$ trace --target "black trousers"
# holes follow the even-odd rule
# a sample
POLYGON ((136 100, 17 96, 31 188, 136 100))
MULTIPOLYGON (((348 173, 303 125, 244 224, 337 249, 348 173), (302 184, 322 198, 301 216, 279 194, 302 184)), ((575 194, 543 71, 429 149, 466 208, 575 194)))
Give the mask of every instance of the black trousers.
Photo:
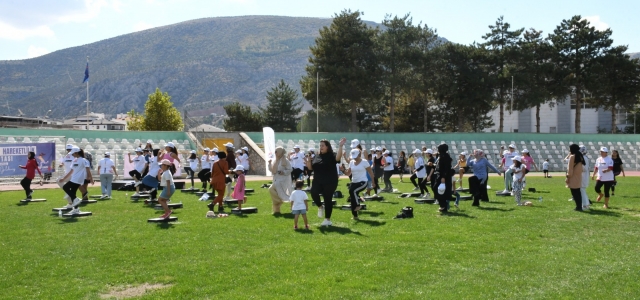
POLYGON ((390 170, 392 171, 384 171, 384 178, 383 176, 384 181, 385 189, 391 190, 393 189, 392 184, 390 180, 390 179, 392 176, 394 171, 390 170))
POLYGON ((352 215, 357 218, 359 213, 355 210, 357 206, 360 206, 360 198, 359 193, 365 189, 367 185, 367 184, 366 180, 362 182, 351 182, 350 186, 349 187, 349 198, 351 206, 352 215))
POLYGON ((440 208, 445 212, 448 208, 448 203, 452 197, 452 185, 451 176, 444 176, 445 184, 445 190, 443 194, 439 194, 438 187, 441 183, 442 177, 438 174, 436 174, 434 179, 430 182, 434 193, 434 197, 439 203, 440 208))
POLYGON ((613 181, 602 181, 598 180, 596 183, 595 188, 595 192, 599 194, 603 191, 601 189, 604 185, 604 194, 606 198, 610 197, 610 190, 613 184, 613 181))
POLYGON ((298 168, 293 168, 292 172, 291 173, 291 177, 292 181, 297 181, 302 173, 303 173, 303 170, 298 168))
POLYGON ((68 195, 72 202, 76 197, 76 193, 78 189, 80 186, 80 184, 74 183, 70 181, 63 186, 63 189, 67 195, 68 195))
POLYGON ((26 194, 26 198, 27 197, 30 195, 31 191, 30 187, 32 180, 33 179, 29 179, 26 177, 20 181, 20 183, 24 190, 26 194))
POLYGON ((477 176, 471 176, 468 180, 470 193, 473 195, 473 202, 472 206, 479 206, 479 201, 489 202, 487 190, 487 186, 488 178, 483 183, 477 176))
POLYGON ((413 185, 417 188, 419 183, 420 182, 416 182, 417 177, 416 173, 414 173, 410 176, 410 180, 413 185))
POLYGON ((582 210, 582 194, 579 187, 576 189, 570 189, 573 199, 575 202, 576 206, 576 210, 582 210))
POLYGON ((203 190, 207 188, 207 184, 210 180, 211 175, 210 170, 209 168, 205 168, 198 172, 198 177, 202 183, 203 190))
POLYGON ((136 170, 133 170, 129 172, 129 175, 134 178, 138 181, 140 181, 142 177, 141 173, 136 170))
POLYGON ((187 178, 191 180, 191 183, 192 187, 194 185, 194 181, 195 171, 189 167, 185 167, 184 169, 187 175, 187 178))
POLYGON ((310 191, 312 199, 317 206, 319 207, 323 206, 325 213, 325 218, 330 219, 332 214, 333 205, 332 200, 333 195, 337 188, 337 183, 319 183, 314 180, 312 187, 310 191), (321 194, 324 200, 324 204, 320 198, 321 194))
POLYGON ((313 173, 313 171, 308 169, 305 165, 304 169, 304 173, 307 177, 307 186, 310 187, 311 185, 311 176, 313 173))
POLYGON ((381 169, 379 169, 375 171, 374 176, 374 180, 373 178, 375 185, 375 194, 377 194, 380 189, 379 180, 384 175, 384 171, 381 169))

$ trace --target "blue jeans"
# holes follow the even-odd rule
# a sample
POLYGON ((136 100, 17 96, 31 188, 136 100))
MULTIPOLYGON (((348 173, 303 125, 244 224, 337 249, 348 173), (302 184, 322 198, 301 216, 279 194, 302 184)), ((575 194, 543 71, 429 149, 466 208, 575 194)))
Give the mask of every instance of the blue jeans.
POLYGON ((112 194, 112 184, 114 175, 112 174, 100 174, 100 178, 102 194, 104 195, 111 196, 112 194))

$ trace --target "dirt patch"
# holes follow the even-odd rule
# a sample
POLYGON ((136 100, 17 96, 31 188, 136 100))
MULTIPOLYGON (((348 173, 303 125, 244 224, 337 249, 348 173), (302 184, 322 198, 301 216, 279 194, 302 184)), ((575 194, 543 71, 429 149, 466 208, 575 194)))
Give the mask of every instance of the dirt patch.
POLYGON ((126 286, 112 287, 108 293, 100 295, 102 299, 123 299, 137 297, 142 296, 147 293, 155 290, 167 288, 171 287, 173 285, 157 284, 152 284, 147 283, 137 286, 126 286))

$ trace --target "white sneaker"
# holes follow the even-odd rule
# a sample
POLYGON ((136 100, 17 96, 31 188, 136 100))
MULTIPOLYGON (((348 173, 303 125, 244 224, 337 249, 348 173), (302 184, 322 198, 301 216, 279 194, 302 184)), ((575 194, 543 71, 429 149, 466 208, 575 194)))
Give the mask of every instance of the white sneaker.
POLYGON ((412 190, 415 191, 416 191, 420 188, 418 187, 416 187, 412 190))
POLYGON ((514 192, 510 192, 510 195, 513 196, 515 195, 514 192))
POLYGON ((321 226, 331 226, 332 224, 332 222, 328 220, 325 219, 321 224, 321 226))
POLYGON ((73 209, 73 205, 71 204, 67 204, 67 205, 62 208, 70 209, 73 209))
POLYGON ((418 197, 421 198, 425 198, 425 194, 422 194, 418 197))
POLYGON ((228 197, 224 197, 223 200, 227 201, 233 199, 231 197, 227 196, 228 197))
POLYGON ((63 198, 64 200, 71 201, 71 199, 66 193, 63 198))
POLYGON ((572 198, 568 199, 568 201, 575 201, 573 200, 575 199, 572 198))
POLYGON ((75 198, 73 201, 72 206, 75 207, 79 205, 82 201, 80 198, 75 198))
POLYGON ((319 208, 318 210, 318 214, 317 214, 319 218, 323 218, 324 216, 324 210, 323 208, 319 208))
POLYGON ((78 209, 72 209, 69 213, 69 214, 73 214, 75 215, 80 214, 80 210, 78 209))
POLYGON ((140 195, 140 194, 136 192, 137 193, 135 193, 130 197, 139 197, 140 195))
POLYGON ((503 193, 509 193, 509 190, 506 189, 501 192, 503 193))
POLYGON ((139 181, 137 182, 135 182, 134 186, 137 187, 142 183, 139 181))

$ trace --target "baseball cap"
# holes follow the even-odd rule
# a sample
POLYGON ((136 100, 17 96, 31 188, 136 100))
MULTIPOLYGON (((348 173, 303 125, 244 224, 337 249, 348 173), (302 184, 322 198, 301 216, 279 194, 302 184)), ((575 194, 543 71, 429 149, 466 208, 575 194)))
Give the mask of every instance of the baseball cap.
POLYGON ((214 148, 210 151, 215 152, 217 152, 215 153, 219 152, 219 149, 218 148, 214 148))
POLYGON ((205 147, 203 151, 205 152, 209 152, 210 150, 211 149, 207 147, 206 149, 205 147))
POLYGON ((433 149, 427 149, 425 152, 428 154, 433 154, 433 149))
POLYGON ((413 154, 421 154, 422 153, 421 150, 417 149, 416 148, 413 152, 413 154))
POLYGON ((189 153, 196 154, 196 150, 191 150, 191 152, 189 153))
POLYGON ((143 152, 141 148, 139 147, 135 149, 135 152, 143 152))
POLYGON ((375 151, 382 151, 382 148, 379 146, 375 148, 375 151))
POLYGON ((358 149, 352 149, 350 152, 351 158, 353 159, 357 158, 360 154, 360 150, 358 149))
POLYGON ((383 154, 389 155, 390 154, 389 150, 385 150, 383 154))
POLYGON ((522 160, 521 156, 516 155, 516 156, 512 158, 513 161, 517 161, 522 162, 522 160))
POLYGON ((587 152, 586 147, 583 145, 579 145, 579 150, 582 154, 586 154, 587 152))
POLYGON ((159 165, 166 165, 170 166, 171 164, 171 162, 167 159, 162 159, 164 160, 160 161, 159 165))
POLYGON ((66 150, 72 150, 73 147, 75 147, 71 144, 67 144, 66 146, 66 150))
POLYGON ((244 171, 244 169, 243 165, 237 165, 235 169, 233 170, 234 172, 237 171, 244 171))
POLYGON ((508 147, 508 148, 512 148, 515 149, 516 148, 514 144, 510 144, 508 147))
POLYGON ((528 149, 524 149, 520 152, 525 153, 529 153, 529 150, 528 149))
POLYGON ((80 152, 80 148, 75 146, 73 146, 70 152, 71 154, 80 152))
POLYGON ((105 152, 104 155, 105 157, 109 157, 110 156, 110 152, 105 152))
POLYGON ((165 147, 168 147, 175 148, 175 145, 171 142, 169 142, 165 144, 165 147))
POLYGON ((242 154, 242 150, 236 150, 235 153, 237 153, 242 154))
POLYGON ((600 150, 600 152, 603 152, 608 153, 609 151, 607 147, 602 147, 600 150))
POLYGON ((296 149, 300 149, 300 146, 298 145, 296 145, 292 148, 296 149))
POLYGON ((225 147, 229 148, 233 148, 235 146, 233 144, 229 142, 229 143, 224 144, 225 147))
POLYGON ((351 142, 351 148, 356 148, 360 143, 358 139, 353 139, 351 142))

